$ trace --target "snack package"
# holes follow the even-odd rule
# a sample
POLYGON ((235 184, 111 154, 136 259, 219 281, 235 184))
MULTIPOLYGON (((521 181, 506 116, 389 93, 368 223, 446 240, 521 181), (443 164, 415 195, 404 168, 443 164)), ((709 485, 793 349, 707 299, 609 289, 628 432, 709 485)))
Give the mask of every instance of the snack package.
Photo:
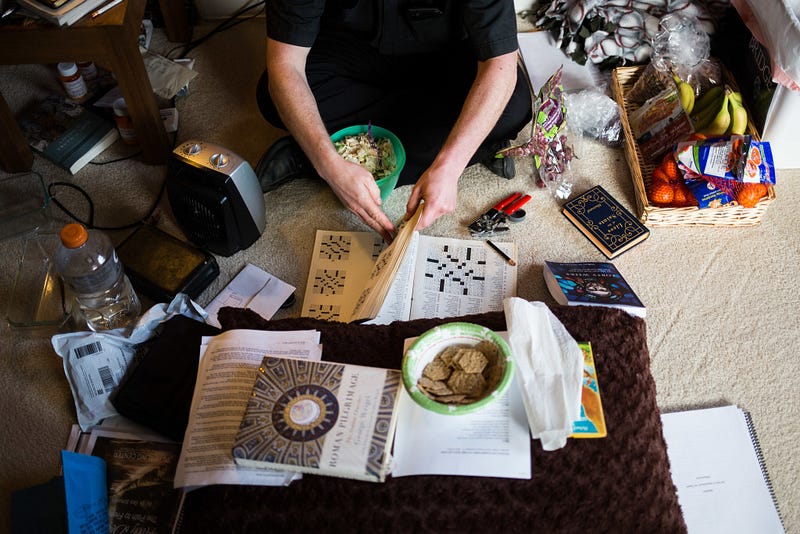
POLYGON ((649 99, 639 108, 630 114, 629 119, 633 135, 638 145, 643 158, 647 161, 655 161, 674 146, 680 140, 686 138, 694 132, 692 123, 681 102, 674 84, 655 96, 649 99))
POLYGON ((746 207, 752 207, 767 192, 766 185, 775 184, 775 171, 769 143, 757 141, 748 135, 734 135, 697 141, 682 142, 677 145, 675 154, 678 165, 683 173, 686 183, 698 201, 698 208, 719 207, 735 201, 746 207), (753 189, 757 184, 762 189, 753 189))
POLYGON ((532 137, 527 143, 501 150, 494 156, 498 158, 531 155, 534 159, 534 164, 538 174, 537 185, 548 188, 555 197, 565 199, 573 192, 574 180, 570 165, 574 152, 569 142, 564 93, 561 81, 563 66, 559 68, 540 89, 533 122, 532 137))
POLYGON ((768 142, 758 142, 748 135, 732 135, 730 136, 678 143, 676 150, 676 158, 680 168, 690 175, 698 175, 736 181, 743 183, 756 183, 775 184, 775 171, 771 148, 768 142))

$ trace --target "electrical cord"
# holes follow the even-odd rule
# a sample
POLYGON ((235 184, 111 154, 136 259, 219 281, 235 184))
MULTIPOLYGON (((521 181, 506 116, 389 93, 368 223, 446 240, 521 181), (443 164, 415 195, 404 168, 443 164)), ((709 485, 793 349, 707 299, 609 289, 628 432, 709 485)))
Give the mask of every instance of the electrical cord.
POLYGON ((177 59, 185 58, 189 52, 206 41, 213 36, 238 25, 259 15, 265 9, 266 0, 262 0, 254 4, 241 8, 224 20, 205 35, 195 40, 185 44, 177 46, 171 49, 166 53, 165 57, 169 58, 172 53, 182 47, 185 47, 177 59), (245 18, 239 18, 250 10, 261 7, 259 11, 245 18))
MULTIPOLYGON (((94 204, 87 192, 75 184, 60 181, 52 182, 48 187, 48 193, 52 202, 70 218, 91 229, 105 230, 110 231, 131 229, 145 223, 151 219, 161 201, 166 185, 166 178, 162 183, 155 201, 145 216, 139 220, 131 223, 119 226, 100 226, 94 224, 94 204), (66 187, 76 191, 88 202, 89 216, 86 222, 77 216, 59 201, 55 193, 56 187, 66 187)), ((172 48, 164 56, 168 58, 176 50, 183 46, 184 49, 178 58, 184 58, 189 52, 215 35, 253 18, 259 15, 265 8, 266 0, 262 0, 254 4, 241 8, 234 13, 202 37, 189 43, 172 48), (238 18, 246 13, 260 7, 259 11, 245 18, 238 18)), ((139 155, 142 151, 138 151, 130 155, 107 161, 90 163, 94 165, 106 165, 130 159, 139 155)), ((173 148, 177 139, 177 130, 173 136, 173 148)), ((175 97, 171 101, 175 106, 175 97)))
POLYGON ((139 220, 131 223, 119 226, 100 226, 94 224, 94 204, 86 191, 74 184, 60 181, 52 182, 48 187, 48 193, 52 202, 63 211, 66 215, 90 229, 95 229, 107 231, 124 230, 137 227, 151 220, 163 196, 166 186, 167 180, 165 179, 161 185, 155 201, 145 216, 139 220), (78 217, 58 200, 55 191, 55 187, 64 187, 72 189, 78 192, 86 201, 88 205, 89 215, 88 220, 85 221, 78 217))

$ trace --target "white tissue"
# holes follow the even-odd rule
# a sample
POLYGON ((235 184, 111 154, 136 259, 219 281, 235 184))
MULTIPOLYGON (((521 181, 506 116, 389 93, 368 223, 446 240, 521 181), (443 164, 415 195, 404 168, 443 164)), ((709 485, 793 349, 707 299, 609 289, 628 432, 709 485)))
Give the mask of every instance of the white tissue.
POLYGON ((504 306, 510 346, 516 365, 516 375, 522 394, 532 437, 540 440, 544 450, 555 450, 564 446, 580 413, 583 363, 582 351, 563 325, 544 303, 528 301, 515 297, 505 299, 504 306))

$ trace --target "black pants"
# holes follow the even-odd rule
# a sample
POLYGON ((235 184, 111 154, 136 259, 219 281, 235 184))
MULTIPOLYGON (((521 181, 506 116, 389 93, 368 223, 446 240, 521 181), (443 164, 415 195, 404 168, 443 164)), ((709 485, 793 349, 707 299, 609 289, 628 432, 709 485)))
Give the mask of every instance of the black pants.
MULTIPOLYGON (((320 36, 309 54, 306 67, 307 77, 325 125, 330 134, 344 127, 370 122, 394 132, 403 143, 408 158, 397 185, 414 183, 435 158, 456 120, 476 74, 477 62, 467 46, 439 53, 396 56, 381 56, 372 48, 348 36, 320 36)), ((517 85, 509 102, 494 128, 472 158, 470 164, 482 161, 491 155, 503 141, 513 139, 531 119, 531 95, 523 72, 518 68, 517 85)), ((259 108, 268 122, 278 128, 286 129, 268 93, 268 75, 265 71, 259 82, 257 95, 259 108)))

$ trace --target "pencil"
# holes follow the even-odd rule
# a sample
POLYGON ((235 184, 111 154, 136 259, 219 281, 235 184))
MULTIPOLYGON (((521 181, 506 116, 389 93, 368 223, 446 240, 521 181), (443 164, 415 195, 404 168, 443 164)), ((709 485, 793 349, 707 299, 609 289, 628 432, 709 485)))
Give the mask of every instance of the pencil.
POLYGON ((511 266, 516 266, 516 262, 494 243, 490 240, 486 239, 486 243, 502 257, 503 257, 506 262, 511 266))
POLYGON ((91 13, 91 18, 94 18, 104 13, 122 2, 122 0, 112 0, 98 9, 91 13))

